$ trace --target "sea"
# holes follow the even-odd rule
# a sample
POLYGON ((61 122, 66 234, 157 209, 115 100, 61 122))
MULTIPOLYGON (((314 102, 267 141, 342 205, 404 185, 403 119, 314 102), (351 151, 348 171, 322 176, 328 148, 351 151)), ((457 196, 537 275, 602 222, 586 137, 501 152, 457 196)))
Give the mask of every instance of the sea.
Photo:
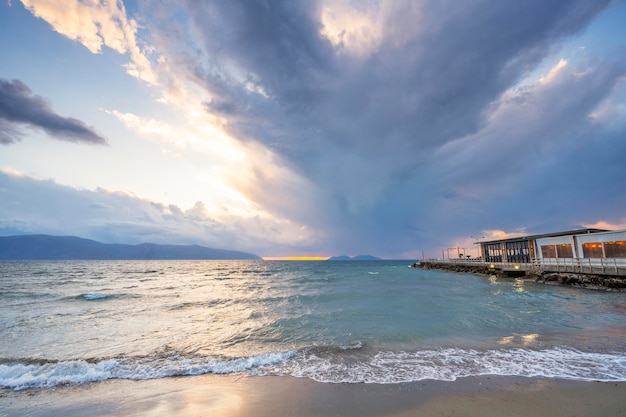
POLYGON ((387 384, 426 380, 452 381, 466 376, 499 375, 598 381, 626 381, 626 294, 547 285, 511 278, 501 278, 409 268, 411 261, 33 261, 25 262, 0 262, 0 388, 6 390, 43 389, 115 379, 144 380, 208 374, 270 376, 289 376, 329 383, 387 384))

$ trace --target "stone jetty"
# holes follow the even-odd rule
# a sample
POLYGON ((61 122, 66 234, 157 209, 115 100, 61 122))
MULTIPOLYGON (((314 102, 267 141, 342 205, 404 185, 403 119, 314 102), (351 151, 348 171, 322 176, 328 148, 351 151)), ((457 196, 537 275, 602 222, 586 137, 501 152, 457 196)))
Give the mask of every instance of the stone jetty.
POLYGON ((626 277, 620 276, 569 273, 557 272, 531 271, 518 271, 515 273, 499 271, 495 271, 484 264, 473 265, 431 261, 422 261, 410 265, 415 268, 438 270, 487 276, 493 276, 515 278, 520 278, 528 281, 552 285, 561 285, 582 288, 609 291, 622 292, 626 292, 626 277))

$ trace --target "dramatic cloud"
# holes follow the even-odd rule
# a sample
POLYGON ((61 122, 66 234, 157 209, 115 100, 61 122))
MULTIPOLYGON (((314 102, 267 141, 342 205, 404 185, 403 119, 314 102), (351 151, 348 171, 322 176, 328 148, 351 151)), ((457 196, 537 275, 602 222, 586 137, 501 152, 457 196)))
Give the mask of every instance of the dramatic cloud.
POLYGON ((188 2, 189 13, 201 38, 194 40, 204 53, 188 61, 198 81, 217 97, 206 108, 226 117, 233 116, 232 128, 243 131, 270 145, 286 147, 285 153, 300 155, 320 146, 345 146, 360 155, 379 155, 382 146, 397 155, 438 145, 475 131, 482 125, 487 106, 544 57, 555 40, 580 29, 604 7, 600 2, 559 2, 547 6, 544 1, 516 5, 469 2, 449 4, 450 14, 442 11, 449 8, 440 2, 422 2, 419 10, 401 2, 385 3, 379 13, 383 32, 377 47, 364 59, 341 53, 345 48, 342 43, 339 48, 322 35, 325 29, 320 20, 320 6, 313 6, 308 2, 217 2, 188 2), (246 123, 254 116, 271 121, 273 129, 263 133, 251 130, 246 123), (250 82, 263 89, 265 96, 250 91, 250 82), (404 19, 396 20, 403 13, 404 19))
POLYGON ((36 16, 48 22, 55 31, 82 44, 93 53, 100 53, 103 44, 121 54, 129 54, 131 61, 125 66, 129 74, 153 85, 156 81, 150 62, 140 47, 137 42, 136 35, 138 28, 137 22, 127 17, 124 4, 121 0, 89 1, 85 2, 77 0, 21 0, 22 4, 36 16))
MULTIPOLYGON (((624 58, 616 62, 596 62, 589 68, 579 62, 576 67, 561 63, 536 84, 516 92, 517 84, 554 51, 558 42, 579 31, 609 5, 609 1, 573 1, 508 3, 490 2, 366 2, 358 6, 343 1, 335 8, 333 2, 187 2, 184 7, 191 24, 176 26, 177 21, 162 12, 154 42, 179 72, 212 97, 205 104, 206 112, 220 119, 233 137, 261 142, 285 159, 287 167, 317 185, 318 212, 323 221, 309 220, 317 227, 332 231, 333 245, 392 252, 426 241, 438 244, 437 233, 455 228, 459 234, 475 234, 493 227, 492 210, 498 213, 500 226, 514 230, 525 225, 552 230, 582 223, 595 209, 579 204, 578 219, 549 216, 542 223, 512 204, 526 205, 536 185, 549 194, 547 178, 555 171, 560 174, 552 183, 564 201, 577 198, 570 190, 577 175, 572 165, 588 151, 611 165, 618 177, 625 172, 618 160, 624 149, 615 132, 605 132, 589 116, 623 81, 624 58), (557 166, 548 166, 554 152, 562 153, 557 166), (176 38, 167 38, 164 33, 176 33, 176 38)), ((601 164, 599 159, 587 163, 583 170, 591 178, 604 181, 614 193, 616 182, 594 172, 601 164)), ((277 207, 279 201, 262 192, 251 197, 265 207, 277 207)), ((624 199, 607 191, 602 197, 616 204, 624 199)), ((259 177, 256 189, 265 191, 270 183, 259 177)))
POLYGON ((39 96, 33 95, 29 87, 19 80, 8 80, 0 79, 0 144, 10 144, 20 140, 23 135, 19 127, 23 126, 39 128, 54 138, 74 142, 81 142, 95 144, 107 144, 106 139, 98 134, 94 129, 89 127, 83 122, 74 118, 63 117, 54 112, 46 100, 39 96))
MULTIPOLYGON (((614 24, 626 12, 623 4, 605 0, 533 0, 520 2, 429 0, 193 1, 142 0, 138 3, 24 0, 27 10, 49 23, 55 31, 101 55, 97 61, 119 64, 105 53, 114 51, 130 59, 126 72, 145 82, 132 94, 145 94, 138 105, 130 94, 112 105, 102 105, 124 131, 120 137, 129 153, 160 150, 159 159, 142 159, 142 168, 165 172, 164 166, 185 172, 168 172, 167 183, 185 190, 185 202, 200 201, 187 210, 121 193, 79 191, 49 182, 35 182, 73 195, 91 195, 87 213, 100 213, 82 221, 92 226, 81 229, 86 236, 113 239, 118 230, 142 232, 163 227, 163 236, 181 241, 212 236, 260 255, 366 253, 387 257, 435 256, 446 247, 471 247, 477 238, 572 229, 591 224, 624 225, 626 158, 626 34, 614 24), (150 221, 140 222, 125 216, 124 204, 150 221), (125 132, 145 143, 126 140, 125 132)), ((2 116, 1 142, 10 143, 18 138, 20 124, 39 125, 2 116)), ((28 91, 16 95, 34 103, 40 101, 28 91)), ((25 219, 15 214, 15 225, 25 219)))

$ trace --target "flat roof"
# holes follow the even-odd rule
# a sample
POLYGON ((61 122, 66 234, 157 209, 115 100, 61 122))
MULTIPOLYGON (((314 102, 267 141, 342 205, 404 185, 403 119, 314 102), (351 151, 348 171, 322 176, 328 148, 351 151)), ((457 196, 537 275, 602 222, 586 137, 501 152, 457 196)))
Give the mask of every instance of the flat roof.
POLYGON ((587 228, 575 230, 551 233, 531 235, 502 239, 485 241, 477 241, 476 243, 484 244, 497 243, 532 240, 538 238, 551 237, 556 237, 570 235, 587 234, 604 232, 608 232, 610 231, 605 229, 587 228))

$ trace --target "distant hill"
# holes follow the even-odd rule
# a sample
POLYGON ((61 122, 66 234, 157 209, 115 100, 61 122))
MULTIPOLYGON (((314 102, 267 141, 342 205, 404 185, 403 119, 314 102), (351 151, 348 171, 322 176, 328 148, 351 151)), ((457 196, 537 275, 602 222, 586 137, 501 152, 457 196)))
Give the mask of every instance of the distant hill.
POLYGON ((377 260, 381 260, 381 258, 376 257, 369 255, 360 255, 352 257, 351 257, 344 255, 339 255, 341 256, 337 256, 331 257, 327 260, 330 261, 362 261, 377 260))
POLYGON ((136 245, 118 244, 106 244, 91 240, 71 236, 27 235, 0 237, 0 260, 256 260, 262 258, 250 253, 220 249, 209 248, 196 245, 161 245, 146 243, 136 245))

